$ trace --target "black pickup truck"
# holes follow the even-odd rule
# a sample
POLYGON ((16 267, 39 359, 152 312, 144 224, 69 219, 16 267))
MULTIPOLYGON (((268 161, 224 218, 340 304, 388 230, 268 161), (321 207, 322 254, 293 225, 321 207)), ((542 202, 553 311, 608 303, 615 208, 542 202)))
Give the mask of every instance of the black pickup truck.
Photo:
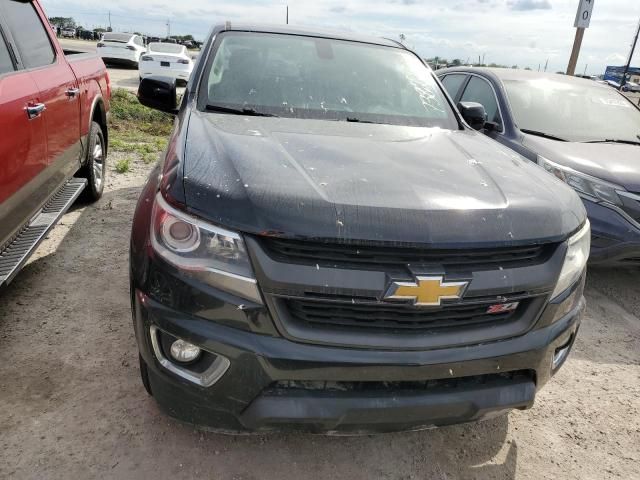
POLYGON ((152 174, 140 198, 134 220, 131 244, 131 297, 143 384, 170 416, 212 428, 235 431, 285 429, 353 433, 407 430, 484 419, 512 409, 531 408, 536 393, 564 363, 574 342, 585 307, 583 288, 591 233, 582 202, 571 189, 540 168, 470 128, 486 118, 482 105, 467 103, 456 109, 438 81, 417 55, 393 41, 340 34, 226 24, 212 30, 179 108, 174 81, 163 77, 144 78, 138 91, 141 103, 178 115, 166 156, 152 174))

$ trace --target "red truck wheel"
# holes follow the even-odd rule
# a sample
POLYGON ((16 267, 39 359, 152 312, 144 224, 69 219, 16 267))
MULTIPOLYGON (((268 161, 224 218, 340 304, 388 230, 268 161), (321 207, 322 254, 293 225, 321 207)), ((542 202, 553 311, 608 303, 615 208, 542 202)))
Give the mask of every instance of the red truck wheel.
POLYGON ((80 172, 80 176, 88 180, 88 185, 85 191, 85 195, 89 201, 95 201, 100 199, 103 193, 106 174, 106 147, 103 132, 99 124, 95 122, 92 122, 89 134, 89 141, 86 162, 80 172))

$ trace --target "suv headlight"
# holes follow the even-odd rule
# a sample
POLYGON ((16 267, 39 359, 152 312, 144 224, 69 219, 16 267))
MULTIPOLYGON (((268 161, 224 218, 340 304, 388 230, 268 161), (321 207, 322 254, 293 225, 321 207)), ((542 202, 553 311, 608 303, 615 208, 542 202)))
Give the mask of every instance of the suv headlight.
POLYGON ((597 201, 602 201, 619 206, 624 205, 617 192, 626 190, 622 187, 560 165, 553 162, 541 156, 538 156, 538 164, 561 180, 566 183, 578 192, 589 197, 597 201))
POLYGON ((166 202, 161 193, 157 193, 152 214, 151 241, 154 251, 171 265, 207 284, 260 304, 262 300, 242 237, 238 234, 207 223, 172 207, 166 202))
POLYGON ((571 287, 581 276, 586 266, 589 257, 591 241, 591 236, 590 225, 587 220, 582 229, 569 239, 567 251, 564 263, 555 289, 552 295, 552 299, 554 299, 571 287))

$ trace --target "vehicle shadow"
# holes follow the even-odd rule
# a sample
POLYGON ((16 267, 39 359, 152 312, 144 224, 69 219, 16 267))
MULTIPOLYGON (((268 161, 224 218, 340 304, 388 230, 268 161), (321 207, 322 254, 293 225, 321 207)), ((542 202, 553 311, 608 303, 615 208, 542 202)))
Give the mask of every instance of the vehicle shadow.
POLYGON ((128 273, 128 254, 131 219, 140 187, 111 190, 96 204, 77 203, 47 241, 57 240, 57 247, 48 254, 37 256, 0 295, 0 424, 6 427, 2 435, 6 445, 19 445, 19 451, 6 451, 7 457, 16 459, 9 466, 16 477, 85 478, 129 478, 304 479, 336 477, 354 479, 515 479, 518 460, 518 445, 509 436, 509 417, 504 416, 483 422, 418 432, 356 437, 332 437, 296 434, 230 436, 201 431, 168 418, 143 390, 138 372, 136 344, 130 316, 128 273))
MULTIPOLYGON (((342 478, 357 479, 383 478, 394 479, 426 478, 431 479, 516 479, 518 447, 515 441, 507 441, 508 417, 503 416, 486 422, 415 432, 357 437, 336 437, 284 434, 236 437, 229 444, 229 437, 211 433, 202 434, 201 447, 215 452, 223 444, 225 461, 232 461, 246 451, 251 451, 256 463, 275 467, 264 469, 265 474, 251 476, 251 469, 239 467, 236 471, 237 478, 323 478, 332 474, 342 478), (276 467, 279 462, 289 466, 290 475, 276 467)), ((187 436, 192 435, 187 426, 182 426, 187 436)))

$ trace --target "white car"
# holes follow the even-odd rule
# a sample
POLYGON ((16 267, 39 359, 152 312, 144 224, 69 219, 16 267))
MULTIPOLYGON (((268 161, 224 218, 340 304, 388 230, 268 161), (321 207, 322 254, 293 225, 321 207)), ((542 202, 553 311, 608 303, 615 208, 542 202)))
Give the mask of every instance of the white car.
POLYGON ((174 78, 178 81, 188 82, 192 71, 194 67, 194 63, 185 46, 168 43, 150 43, 146 54, 142 56, 139 66, 140 80, 151 75, 160 75, 174 78))
POLYGON ((64 38, 75 38, 76 34, 76 29, 70 28, 63 28, 61 32, 61 36, 64 38))
POLYGON ((142 37, 136 34, 124 33, 105 33, 100 41, 97 45, 97 54, 101 56, 105 63, 123 63, 138 66, 141 56, 145 53, 146 48, 142 37))

